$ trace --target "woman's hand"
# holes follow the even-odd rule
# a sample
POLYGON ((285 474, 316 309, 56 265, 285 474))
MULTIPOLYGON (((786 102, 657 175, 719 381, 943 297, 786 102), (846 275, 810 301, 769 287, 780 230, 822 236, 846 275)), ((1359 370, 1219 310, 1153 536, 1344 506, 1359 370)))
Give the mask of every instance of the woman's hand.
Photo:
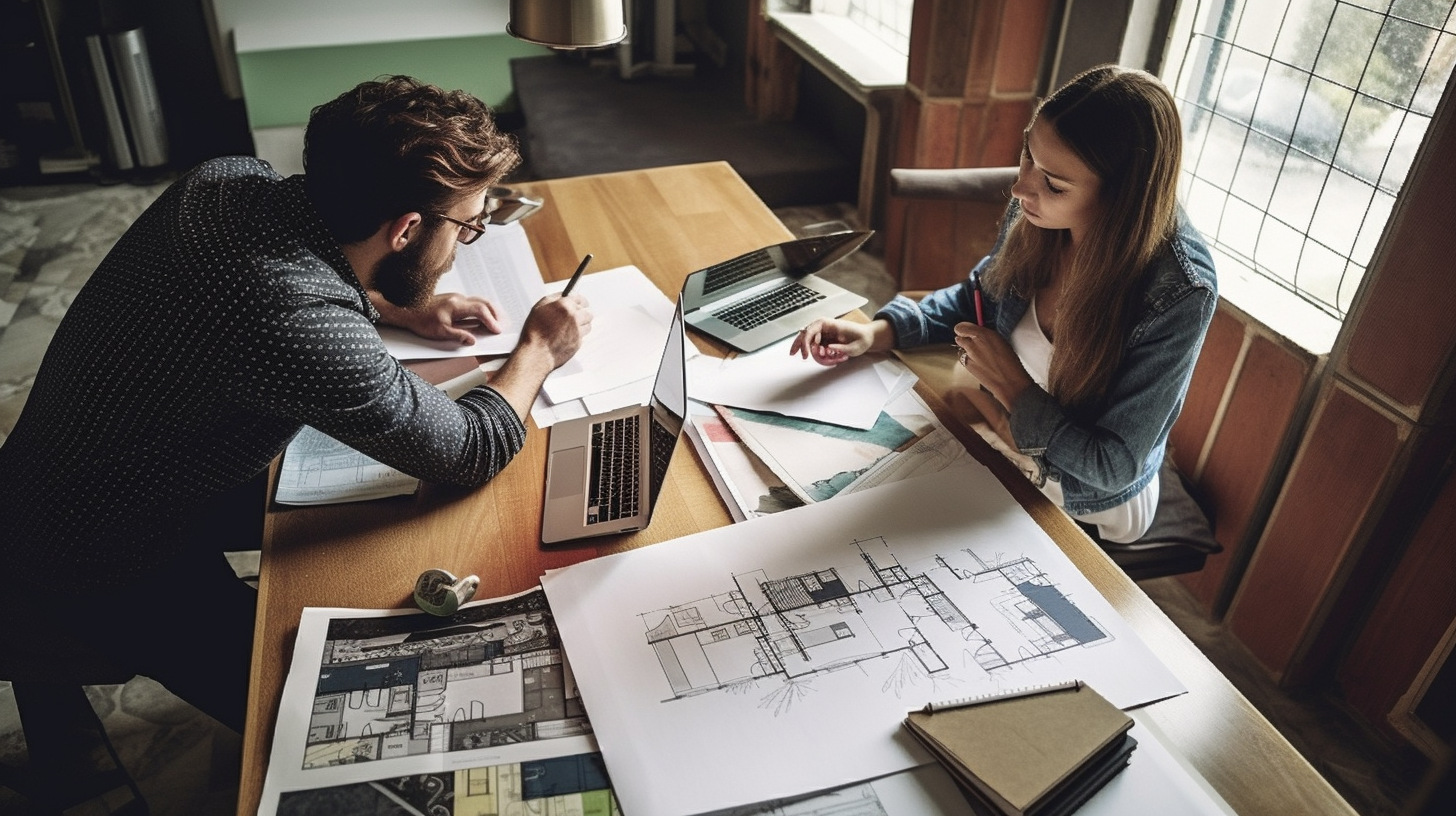
POLYGON ((833 366, 871 350, 875 340, 876 334, 873 324, 858 323, 836 319, 817 319, 799 332, 791 345, 790 354, 813 359, 822 365, 833 366))
POLYGON ((1035 384, 1011 346, 992 328, 964 322, 953 327, 956 334, 955 345, 961 349, 960 364, 978 380, 1000 404, 1009 410, 1026 387, 1035 384))
POLYGON ((408 330, 421 337, 433 340, 454 341, 462 345, 473 345, 476 341, 470 327, 479 326, 492 333, 501 333, 505 321, 494 305, 484 298, 456 293, 435 295, 423 306, 407 309, 393 305, 376 292, 370 291, 370 299, 380 313, 382 323, 408 330))

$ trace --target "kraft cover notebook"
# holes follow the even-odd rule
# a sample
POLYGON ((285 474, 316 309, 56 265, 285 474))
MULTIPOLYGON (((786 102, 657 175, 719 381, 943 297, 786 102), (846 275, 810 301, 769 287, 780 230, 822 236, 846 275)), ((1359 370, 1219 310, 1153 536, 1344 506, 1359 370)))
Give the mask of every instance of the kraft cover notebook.
POLYGON ((909 714, 904 725, 932 752, 972 796, 1001 813, 1017 816, 1052 816, 1073 811, 1125 766, 1136 743, 1127 733, 1134 721, 1085 683, 1069 683, 930 705, 909 714))

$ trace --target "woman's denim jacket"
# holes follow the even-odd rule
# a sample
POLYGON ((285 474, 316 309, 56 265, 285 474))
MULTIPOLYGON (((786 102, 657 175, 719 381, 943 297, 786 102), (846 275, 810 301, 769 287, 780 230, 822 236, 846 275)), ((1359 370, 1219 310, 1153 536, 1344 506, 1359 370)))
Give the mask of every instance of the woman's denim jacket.
MULTIPOLYGON (((1133 497, 1150 482, 1162 463, 1169 433, 1181 409, 1197 358, 1217 301, 1217 285, 1211 256, 1200 236, 1180 210, 1176 238, 1158 258, 1143 298, 1143 313, 1130 334, 1122 361, 1094 418, 1073 418, 1042 387, 1028 387, 1010 408, 1010 427, 1017 449, 1036 460, 1042 477, 1060 481, 1066 511, 1077 516, 1116 507, 1133 497)), ((953 342, 955 324, 974 319, 974 304, 968 283, 962 282, 929 294, 918 303, 899 295, 875 315, 890 322, 900 348, 953 342)), ((983 296, 985 319, 1006 339, 1029 308, 1027 299, 1015 294, 999 302, 983 296)), ((1018 205, 1013 201, 993 251, 975 267, 981 272, 999 249, 1018 205)))

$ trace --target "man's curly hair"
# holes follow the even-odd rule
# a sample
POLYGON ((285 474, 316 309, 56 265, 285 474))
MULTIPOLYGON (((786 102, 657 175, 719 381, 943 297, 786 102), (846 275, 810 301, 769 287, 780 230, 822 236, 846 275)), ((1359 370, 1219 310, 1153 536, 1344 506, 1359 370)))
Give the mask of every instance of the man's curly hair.
POLYGON ((448 91, 406 76, 394 76, 361 84, 313 110, 305 133, 304 164, 309 195, 327 226, 342 244, 365 240, 384 223, 407 212, 445 211, 457 201, 497 183, 521 161, 515 138, 498 130, 488 106, 462 90, 448 91))

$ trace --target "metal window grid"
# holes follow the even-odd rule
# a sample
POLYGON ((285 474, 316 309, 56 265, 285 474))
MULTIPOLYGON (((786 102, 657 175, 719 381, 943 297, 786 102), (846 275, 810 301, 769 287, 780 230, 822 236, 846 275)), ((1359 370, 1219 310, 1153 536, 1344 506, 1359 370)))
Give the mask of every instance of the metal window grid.
POLYGON ((1425 91, 1443 89, 1449 80, 1453 48, 1453 0, 1386 0, 1382 2, 1331 0, 1285 3, 1274 36, 1237 37, 1250 4, 1236 0, 1199 1, 1195 15, 1205 24, 1193 26, 1176 74, 1186 139, 1182 182, 1186 191, 1205 185, 1223 198, 1215 223, 1196 223, 1216 249, 1338 319, 1344 316, 1368 264, 1372 245, 1368 238, 1361 247, 1360 236, 1378 235, 1390 213, 1376 203, 1390 204, 1398 193, 1408 167, 1392 162, 1394 143, 1388 148, 1375 173, 1341 158, 1340 146, 1361 106, 1385 107, 1423 131, 1433 111, 1415 107, 1425 91), (1432 44, 1404 101, 1378 97, 1365 81, 1377 43, 1395 25, 1423 31, 1432 44), (1337 202, 1342 193, 1363 188, 1370 190, 1358 219, 1359 227, 1350 243, 1339 247, 1311 232, 1311 224, 1322 203, 1337 202), (1334 148, 1326 150, 1311 145, 1300 131, 1316 85, 1349 95, 1334 148), (1352 80, 1321 61, 1323 57, 1351 47, 1349 36, 1340 41, 1336 23, 1340 15, 1354 15, 1377 30, 1365 47, 1367 57, 1352 80), (1278 56, 1295 7, 1312 15, 1326 14, 1322 35, 1307 65, 1278 56), (1272 178, 1260 188, 1270 192, 1263 201, 1251 198, 1234 183, 1240 169, 1256 166, 1249 153, 1256 142, 1282 151, 1272 178), (1309 212, 1269 206, 1273 194, 1296 168, 1323 174, 1309 212), (1263 66, 1247 120, 1221 103, 1234 64, 1263 66), (1287 107, 1281 114, 1290 125, 1288 132, 1258 120, 1261 101, 1267 114, 1278 102, 1269 85, 1271 75, 1283 81, 1284 88, 1304 82, 1291 119, 1287 107), (1298 236, 1292 269, 1276 268, 1248 248, 1259 247, 1267 235, 1298 236), (1320 293, 1306 279, 1318 265, 1342 264, 1332 298, 1327 284, 1320 293), (1231 172, 1225 146, 1211 136, 1216 132, 1241 134, 1231 172), (1231 233, 1247 225, 1251 212, 1259 225, 1253 237, 1231 233), (1252 50, 1248 39, 1261 39, 1267 48, 1252 50), (1230 216, 1236 208, 1242 217, 1230 216))

